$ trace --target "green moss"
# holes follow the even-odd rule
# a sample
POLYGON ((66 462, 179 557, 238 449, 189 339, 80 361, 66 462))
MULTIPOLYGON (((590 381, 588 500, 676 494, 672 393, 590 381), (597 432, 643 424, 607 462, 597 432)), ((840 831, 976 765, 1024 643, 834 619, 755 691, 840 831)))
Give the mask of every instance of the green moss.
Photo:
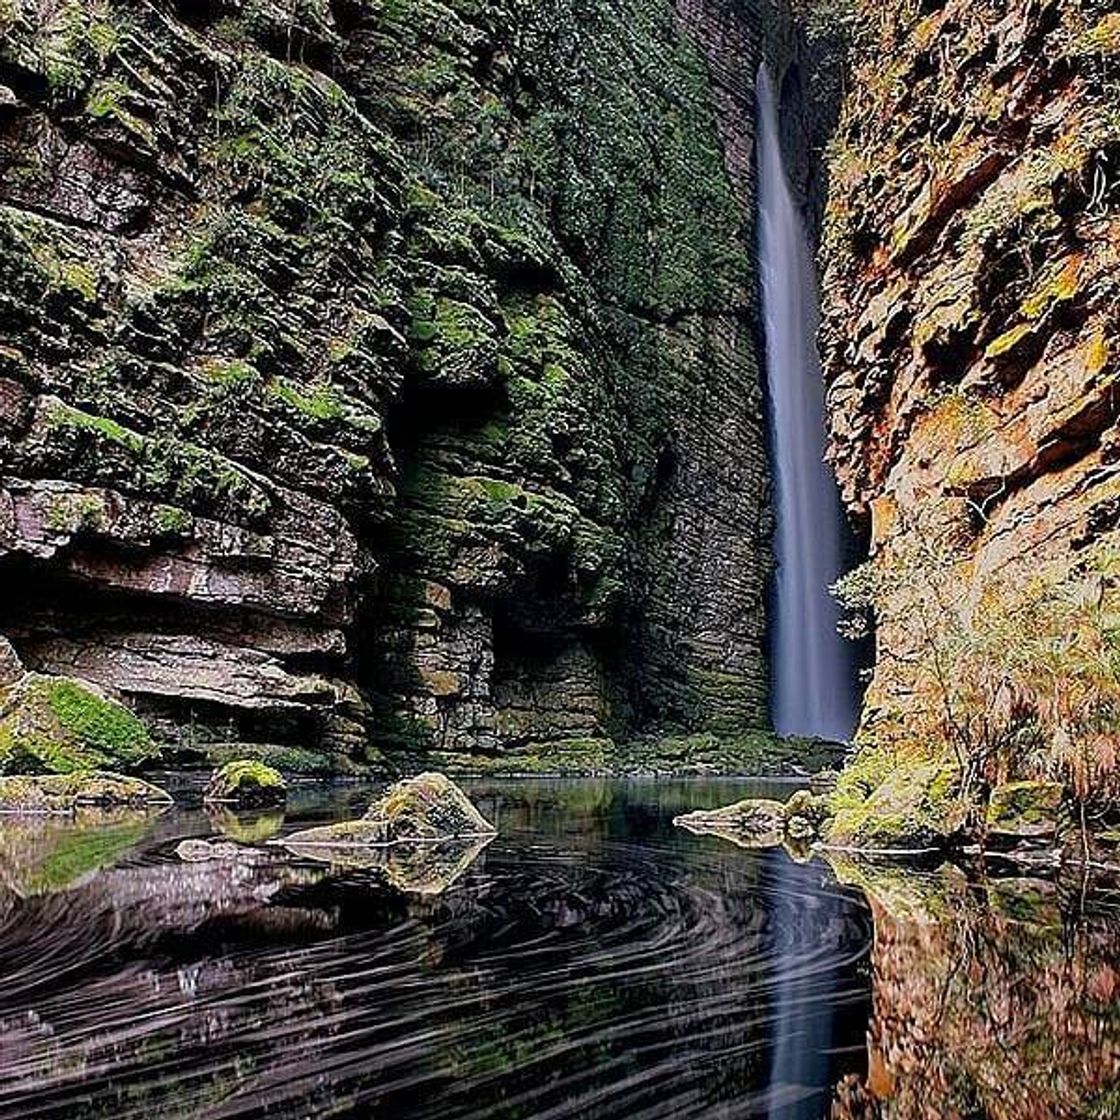
POLYGON ((194 519, 189 512, 178 507, 166 505, 160 505, 155 508, 153 515, 153 522, 158 532, 167 535, 182 535, 190 532, 193 527, 194 519))
POLYGON ((256 759, 241 759, 225 764, 212 775, 206 794, 206 801, 235 803, 245 805, 258 805, 280 803, 286 799, 286 783, 282 775, 275 769, 256 759))
POLYGON ((65 494, 53 499, 48 509, 47 518, 47 526, 54 531, 71 534, 84 531, 95 532, 104 527, 106 515, 105 501, 99 496, 92 494, 65 494))
POLYGON ((833 819, 828 831, 829 842, 842 845, 888 848, 931 847, 944 843, 958 828, 968 807, 958 802, 959 769, 951 757, 934 758, 914 750, 908 752, 886 747, 862 746, 844 768, 827 802, 833 819))
POLYGON ((305 776, 327 776, 337 772, 341 760, 319 752, 296 747, 266 744, 236 743, 206 749, 207 757, 220 767, 242 760, 256 760, 281 773, 305 776))
POLYGON ((45 682, 44 686, 50 707, 64 731, 85 745, 91 747, 118 765, 133 765, 146 760, 155 753, 155 747, 143 723, 124 707, 97 695, 74 680, 60 679, 45 682))
POLYGON ((308 394, 292 383, 284 379, 279 379, 269 384, 268 391, 277 398, 304 415, 314 420, 323 421, 336 420, 343 416, 343 407, 337 391, 330 383, 323 383, 313 386, 308 394))

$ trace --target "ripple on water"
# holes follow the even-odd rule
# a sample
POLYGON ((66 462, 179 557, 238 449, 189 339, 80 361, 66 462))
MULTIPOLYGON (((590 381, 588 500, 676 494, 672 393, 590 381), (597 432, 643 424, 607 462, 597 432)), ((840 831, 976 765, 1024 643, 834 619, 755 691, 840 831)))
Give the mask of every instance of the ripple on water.
MULTIPOLYGON (((636 1117, 819 1116, 837 1078, 859 1067, 867 1018, 869 914, 818 865, 798 866, 779 853, 750 853, 672 830, 671 816, 705 798, 696 787, 643 787, 601 782, 484 784, 476 789, 503 831, 449 891, 437 896, 403 895, 373 873, 332 871, 266 848, 256 860, 180 863, 172 854, 180 838, 210 831, 198 814, 170 814, 116 865, 96 869, 52 894, 6 895, 0 908, 0 955, 5 979, 0 998, 0 1111, 12 1116, 213 1117, 381 1116, 395 1118, 636 1117), (812 1085, 774 1085, 771 1078, 785 1038, 819 1053, 812 1085)), ((742 795, 742 788, 710 787, 710 806, 742 795)), ((304 816, 322 818, 322 804, 304 816)))

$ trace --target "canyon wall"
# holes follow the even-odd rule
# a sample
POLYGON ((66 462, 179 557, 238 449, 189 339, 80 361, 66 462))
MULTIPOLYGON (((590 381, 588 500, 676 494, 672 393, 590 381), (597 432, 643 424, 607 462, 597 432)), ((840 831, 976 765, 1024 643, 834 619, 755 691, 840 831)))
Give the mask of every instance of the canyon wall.
POLYGON ((789 17, 753 1, 517 0, 215 0, 202 4, 11 0, 0 7, 0 624, 29 668, 72 674, 119 691, 171 742, 190 748, 243 741, 317 746, 342 761, 379 762, 386 751, 419 749, 553 767, 597 765, 612 738, 673 729, 725 732, 765 724, 764 606, 769 526, 753 266, 752 82, 762 50, 790 54, 789 17))
POLYGON ((830 188, 823 242, 823 346, 831 423, 831 453, 849 509, 871 533, 872 561, 845 582, 849 603, 875 612, 878 652, 861 731, 864 748, 846 785, 847 802, 862 802, 879 787, 883 804, 953 828, 947 811, 1006 777, 1060 777, 1083 801, 1115 799, 1120 722, 1120 647, 1117 643, 1120 485, 1120 350, 1120 17, 1108 1, 1003 3, 924 0, 886 6, 862 2, 852 14, 853 60, 841 122, 828 154, 830 188))

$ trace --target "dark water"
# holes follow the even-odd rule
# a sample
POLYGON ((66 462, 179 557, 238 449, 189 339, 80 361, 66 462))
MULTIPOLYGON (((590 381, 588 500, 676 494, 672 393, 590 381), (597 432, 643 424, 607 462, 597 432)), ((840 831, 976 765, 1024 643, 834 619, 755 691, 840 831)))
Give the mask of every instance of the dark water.
POLYGON ((74 820, 0 818, 0 1115, 7 1117, 167 1117, 582 1118, 823 1118, 834 1120, 1106 1120, 1120 1119, 1120 895, 1081 879, 1056 882, 1013 868, 919 870, 894 864, 795 862, 781 850, 754 852, 672 828, 673 814, 777 790, 746 782, 580 782, 470 783, 473 798, 502 831, 487 847, 393 849, 345 870, 293 855, 269 838, 364 810, 372 790, 299 790, 286 815, 243 818, 201 810, 74 820), (176 852, 181 840, 197 836, 224 843, 224 858, 189 863, 176 852))
MULTIPOLYGON (((262 840, 282 822, 209 818, 197 810, 100 824, 0 821, 0 973, 0 1110, 5 1116, 208 1117, 254 1116, 489 1117, 820 1117, 839 1078, 866 1069, 871 917, 858 892, 838 886, 823 864, 798 865, 782 852, 752 853, 672 828, 674 813, 761 792, 748 783, 614 783, 589 781, 474 783, 470 792, 501 833, 462 870, 458 853, 445 853, 445 866, 334 869, 261 845, 249 859, 185 863, 175 853, 180 839, 197 836, 262 840)), ((282 823, 283 831, 364 808, 370 791, 303 791, 282 823)))

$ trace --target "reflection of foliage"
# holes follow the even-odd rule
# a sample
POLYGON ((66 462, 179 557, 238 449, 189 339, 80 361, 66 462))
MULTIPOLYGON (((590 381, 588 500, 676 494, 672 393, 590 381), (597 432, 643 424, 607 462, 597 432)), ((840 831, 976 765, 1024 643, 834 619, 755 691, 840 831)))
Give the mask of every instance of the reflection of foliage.
POLYGON ((1072 563, 1067 559, 1024 569, 977 571, 961 547, 960 518, 938 517, 954 510, 949 502, 937 510, 900 521, 890 542, 877 555, 837 584, 837 594, 848 607, 871 612, 881 635, 880 656, 889 661, 890 686, 871 690, 868 704, 876 711, 863 736, 878 748, 917 742, 946 744, 959 771, 961 796, 967 799, 987 783, 1006 780, 1009 775, 1056 776, 1070 783, 1080 798, 1109 791, 1115 782, 1120 742, 1120 561, 1101 544, 1072 563))
POLYGON ((1114 1012, 1119 995, 1116 915, 1093 911, 1094 897, 1077 895, 1078 913, 1062 912, 1062 895, 1054 884, 1033 879, 995 879, 977 884, 949 864, 926 874, 885 862, 835 860, 839 880, 860 886, 868 896, 876 923, 872 961, 874 1012, 868 1035, 870 1077, 842 1082, 831 1113, 835 1120, 922 1120, 929 1116, 983 1116, 998 1120, 1044 1117, 1065 1120, 1114 1117, 1120 1074, 1120 1020, 1114 1012))
POLYGON ((126 851, 138 843, 152 827, 153 815, 141 811, 95 812, 79 812, 75 817, 23 818, 6 820, 0 834, 0 876, 5 886, 24 897, 51 893, 68 888, 86 874, 114 865, 126 851))

